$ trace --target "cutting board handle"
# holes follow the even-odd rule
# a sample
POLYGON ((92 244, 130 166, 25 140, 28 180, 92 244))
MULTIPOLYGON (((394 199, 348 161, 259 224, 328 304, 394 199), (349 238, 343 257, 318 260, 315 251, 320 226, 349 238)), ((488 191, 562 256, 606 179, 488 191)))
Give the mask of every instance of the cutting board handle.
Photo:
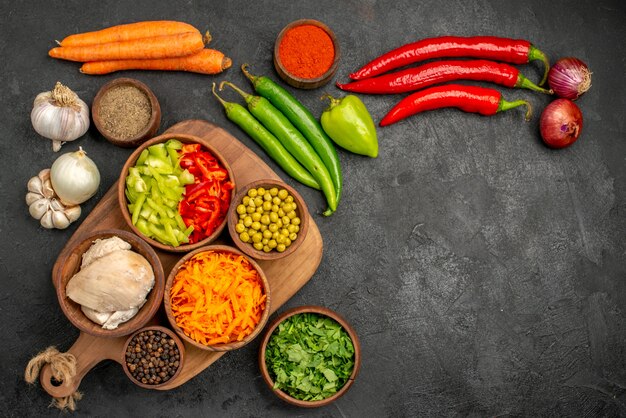
POLYGON ((121 364, 123 354, 123 350, 127 337, 112 338, 107 344, 102 344, 102 338, 98 338, 85 333, 81 333, 76 341, 67 352, 75 356, 77 361, 76 368, 76 375, 69 381, 64 381, 60 385, 53 383, 52 370, 50 364, 46 364, 42 369, 40 376, 40 381, 41 385, 47 393, 56 398, 64 398, 69 396, 76 392, 84 376, 97 364, 104 360, 113 360, 121 364))

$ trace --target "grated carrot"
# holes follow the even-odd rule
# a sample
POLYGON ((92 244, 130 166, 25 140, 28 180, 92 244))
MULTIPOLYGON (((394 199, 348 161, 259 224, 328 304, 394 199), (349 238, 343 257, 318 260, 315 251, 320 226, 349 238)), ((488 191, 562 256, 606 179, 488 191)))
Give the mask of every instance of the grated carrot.
POLYGON ((216 251, 205 251, 195 255, 180 267, 174 279, 170 292, 170 299, 173 315, 177 324, 187 336, 204 345, 222 344, 242 340, 253 332, 264 312, 266 297, 260 275, 245 257, 233 253, 216 251))

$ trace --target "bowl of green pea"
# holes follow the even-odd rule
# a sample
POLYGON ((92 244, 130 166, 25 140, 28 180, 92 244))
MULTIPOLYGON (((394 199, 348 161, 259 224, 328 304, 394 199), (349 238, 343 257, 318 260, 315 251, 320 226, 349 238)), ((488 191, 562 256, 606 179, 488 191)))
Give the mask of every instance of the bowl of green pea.
POLYGON ((228 225, 229 233, 236 247, 249 256, 261 260, 273 260, 286 257, 296 251, 305 239, 309 223, 309 216, 307 207, 304 201, 295 189, 280 180, 270 179, 261 179, 248 184, 238 191, 229 210, 228 219, 228 225))

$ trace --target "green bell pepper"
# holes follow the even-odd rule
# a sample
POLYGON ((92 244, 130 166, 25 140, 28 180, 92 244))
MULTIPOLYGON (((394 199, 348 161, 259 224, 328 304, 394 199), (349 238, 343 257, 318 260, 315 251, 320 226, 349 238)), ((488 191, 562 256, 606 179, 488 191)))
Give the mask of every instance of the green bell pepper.
POLYGON ((329 95, 322 97, 330 100, 330 105, 322 114, 320 120, 322 127, 328 136, 338 145, 347 150, 357 154, 368 156, 374 158, 378 156, 378 145, 376 129, 371 116, 363 102, 357 96, 349 95, 341 99, 336 99, 329 95))

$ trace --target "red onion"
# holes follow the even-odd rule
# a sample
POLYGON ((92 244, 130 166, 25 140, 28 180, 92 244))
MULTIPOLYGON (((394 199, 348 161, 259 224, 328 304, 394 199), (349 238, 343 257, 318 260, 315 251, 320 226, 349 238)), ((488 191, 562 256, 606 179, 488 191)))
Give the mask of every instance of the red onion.
POLYGON ((546 145, 553 148, 563 148, 569 146, 577 140, 581 132, 583 124, 582 114, 578 106, 570 100, 566 99, 556 99, 549 104, 544 110, 541 115, 540 122, 540 133, 546 145))
POLYGON ((550 87, 558 97, 575 100, 584 93, 591 87, 591 72, 584 62, 576 58, 570 57, 559 59, 550 69, 548 75, 548 83, 550 87))

